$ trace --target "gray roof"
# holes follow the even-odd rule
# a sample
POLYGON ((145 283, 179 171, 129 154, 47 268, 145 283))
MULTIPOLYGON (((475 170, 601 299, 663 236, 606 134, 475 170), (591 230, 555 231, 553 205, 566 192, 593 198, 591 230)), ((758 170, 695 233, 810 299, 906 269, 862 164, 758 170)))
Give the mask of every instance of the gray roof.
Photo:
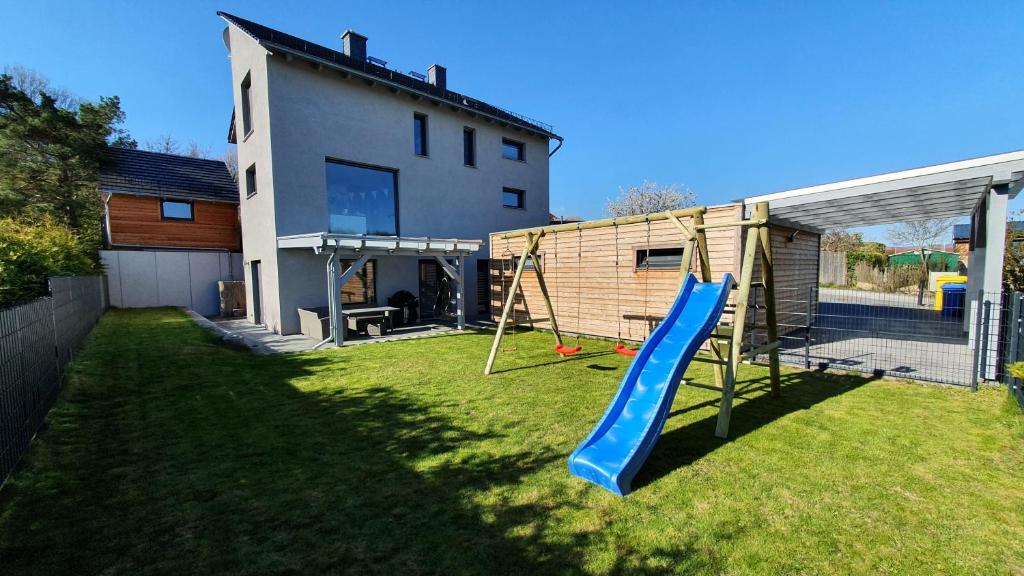
POLYGON ((239 202, 238 185, 231 176, 225 163, 219 160, 212 160, 138 150, 111 147, 105 152, 99 175, 99 187, 103 192, 231 202, 239 202))
POLYGON ((228 22, 236 26, 259 43, 267 47, 281 49, 301 57, 317 62, 340 67, 366 77, 389 83, 399 89, 410 91, 467 111, 484 115, 523 129, 561 141, 561 137, 554 133, 551 125, 434 85, 411 76, 368 61, 358 60, 340 52, 279 31, 219 10, 218 15, 228 22))

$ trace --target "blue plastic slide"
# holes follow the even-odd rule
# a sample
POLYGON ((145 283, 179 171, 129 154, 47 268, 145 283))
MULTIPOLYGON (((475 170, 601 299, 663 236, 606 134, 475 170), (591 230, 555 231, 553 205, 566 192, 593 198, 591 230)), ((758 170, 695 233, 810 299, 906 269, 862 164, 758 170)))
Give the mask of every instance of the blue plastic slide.
POLYGON ((718 323, 734 282, 731 274, 726 273, 720 283, 699 283, 693 274, 688 275, 673 305, 664 319, 644 343, 631 363, 615 396, 604 415, 591 433, 569 457, 568 464, 571 473, 620 495, 629 493, 632 480, 654 447, 667 418, 682 376, 701 345, 707 340, 718 323))

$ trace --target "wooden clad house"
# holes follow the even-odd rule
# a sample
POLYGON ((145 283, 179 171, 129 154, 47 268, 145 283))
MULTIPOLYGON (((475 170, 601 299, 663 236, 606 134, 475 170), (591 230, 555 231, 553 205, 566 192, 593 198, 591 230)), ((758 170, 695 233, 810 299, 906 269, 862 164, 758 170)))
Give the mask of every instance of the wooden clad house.
POLYGON ((99 253, 107 275, 111 306, 122 307, 183 306, 205 315, 221 314, 218 282, 243 280, 238 187, 224 162, 137 150, 108 148, 102 161, 98 181, 104 204, 104 249, 99 253))
MULTIPOLYGON (((668 220, 565 232, 544 236, 540 247, 541 263, 560 329, 565 332, 632 341, 643 341, 666 313, 677 293, 680 280, 679 273, 684 241, 677 227, 668 220)), ((806 318, 808 296, 817 301, 819 235, 814 233, 773 226, 772 233, 778 316, 780 332, 791 332, 802 326, 806 318)), ((496 232, 490 238, 491 276, 491 317, 497 321, 511 284, 515 265, 524 246, 525 238, 501 239, 502 232, 496 232)), ((740 276, 744 230, 736 226, 707 229, 709 258, 713 276, 716 280, 729 271, 737 280, 740 276)), ((516 302, 516 323, 529 325, 532 317, 537 328, 548 328, 545 308, 532 266, 527 266, 516 302)), ((709 207, 704 217, 705 225, 723 224, 744 219, 744 207, 741 203, 709 207)), ((759 275, 759 261, 755 261, 755 278, 759 275)), ((691 269, 698 270, 696 254, 691 269)), ((762 297, 754 291, 753 302, 762 297)), ((728 312, 722 320, 730 321, 728 312)))
POLYGON ((217 249, 237 252, 241 250, 241 235, 238 212, 239 196, 237 185, 222 161, 118 148, 109 148, 101 165, 99 182, 105 206, 105 247, 110 248, 168 248, 217 249))

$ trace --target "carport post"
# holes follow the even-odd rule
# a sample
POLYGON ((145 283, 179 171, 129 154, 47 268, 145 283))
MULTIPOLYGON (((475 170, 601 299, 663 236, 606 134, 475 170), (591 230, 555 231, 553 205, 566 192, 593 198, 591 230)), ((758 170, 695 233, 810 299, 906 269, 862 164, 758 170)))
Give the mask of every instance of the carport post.
POLYGON ((336 307, 336 302, 334 297, 335 289, 335 284, 337 260, 337 248, 329 255, 326 270, 329 295, 328 304, 328 311, 330 326, 328 337, 314 346, 312 349, 316 350, 330 342, 335 341, 337 326, 335 320, 337 316, 336 307))
POLYGON ((457 328, 460 330, 465 330, 465 256, 460 254, 457 258, 457 328))

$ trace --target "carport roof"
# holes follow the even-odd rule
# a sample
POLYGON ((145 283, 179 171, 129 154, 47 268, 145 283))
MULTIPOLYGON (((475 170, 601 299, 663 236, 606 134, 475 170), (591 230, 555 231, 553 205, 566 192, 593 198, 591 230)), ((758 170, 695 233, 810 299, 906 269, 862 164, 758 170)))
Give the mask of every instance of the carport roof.
POLYGON ((782 225, 817 231, 833 228, 865 226, 933 218, 969 215, 980 199, 993 185, 1006 184, 1012 199, 1024 185, 1024 150, 1006 153, 791 190, 751 197, 743 199, 748 209, 757 202, 768 202, 772 221, 782 225))

